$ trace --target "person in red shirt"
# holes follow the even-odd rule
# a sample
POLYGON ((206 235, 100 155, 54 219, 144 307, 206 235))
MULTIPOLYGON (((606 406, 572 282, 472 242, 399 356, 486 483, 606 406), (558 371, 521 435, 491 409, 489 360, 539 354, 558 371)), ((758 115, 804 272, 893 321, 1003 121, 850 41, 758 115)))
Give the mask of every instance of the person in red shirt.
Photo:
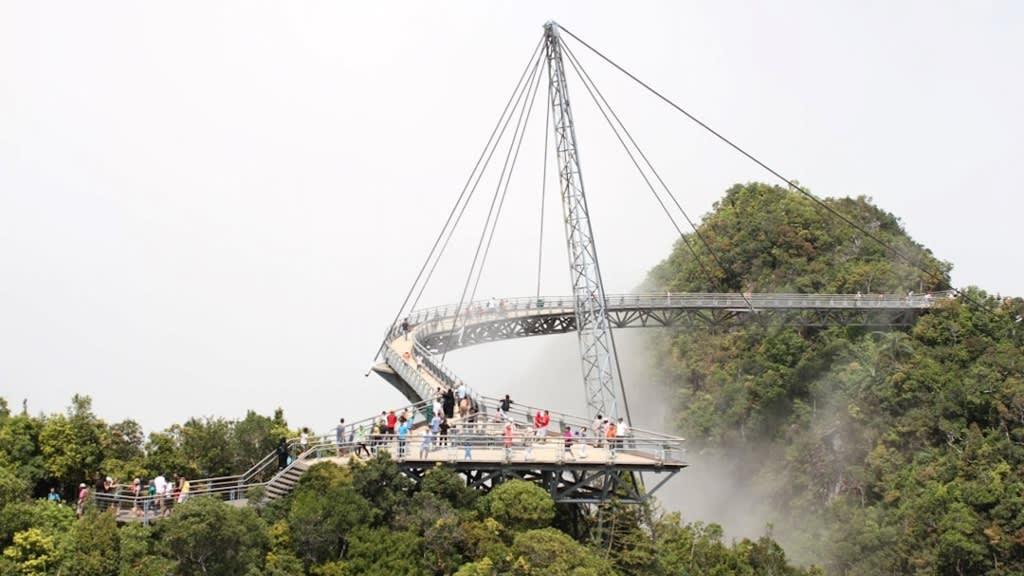
POLYGON ((548 429, 550 422, 550 416, 548 411, 544 409, 543 413, 538 416, 540 425, 539 428, 539 436, 546 437, 548 433, 548 429))
POLYGON ((397 422, 397 417, 393 410, 389 411, 386 417, 386 433, 389 435, 394 435, 397 422))

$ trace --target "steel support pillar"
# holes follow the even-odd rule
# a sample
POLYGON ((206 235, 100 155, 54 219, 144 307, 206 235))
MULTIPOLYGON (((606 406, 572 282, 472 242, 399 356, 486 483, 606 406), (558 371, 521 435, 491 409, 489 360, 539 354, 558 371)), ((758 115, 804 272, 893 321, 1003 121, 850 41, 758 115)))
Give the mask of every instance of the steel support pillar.
POLYGON ((583 184, 576 136, 566 83, 558 26, 553 21, 545 24, 545 47, 549 76, 549 89, 554 123, 554 139, 559 163, 560 191, 565 227, 577 330, 579 341, 587 406, 590 418, 599 413, 615 418, 619 415, 615 381, 616 361, 613 351, 605 293, 600 272, 583 184))

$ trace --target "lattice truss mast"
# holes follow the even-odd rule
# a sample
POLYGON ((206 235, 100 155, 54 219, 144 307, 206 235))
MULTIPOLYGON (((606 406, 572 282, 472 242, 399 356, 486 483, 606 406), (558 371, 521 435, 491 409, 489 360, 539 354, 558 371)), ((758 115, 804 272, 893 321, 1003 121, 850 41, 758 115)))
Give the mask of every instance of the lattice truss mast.
POLYGON ((561 199, 569 260, 569 266, 587 407, 590 415, 603 414, 618 418, 618 407, 615 378, 616 358, 606 306, 606 300, 584 187, 578 145, 567 86, 560 38, 557 25, 551 21, 545 25, 544 41, 549 83, 550 103, 554 125, 555 148, 557 152, 561 199))

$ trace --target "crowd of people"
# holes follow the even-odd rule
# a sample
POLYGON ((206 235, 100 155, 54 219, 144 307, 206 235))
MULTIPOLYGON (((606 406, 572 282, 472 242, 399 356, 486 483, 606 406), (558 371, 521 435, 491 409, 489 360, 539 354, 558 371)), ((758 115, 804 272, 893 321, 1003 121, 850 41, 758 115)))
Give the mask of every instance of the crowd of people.
MULTIPOLYGON (((145 480, 139 477, 134 478, 130 483, 120 483, 111 477, 98 475, 92 489, 85 481, 79 484, 75 501, 75 513, 80 518, 85 512, 86 508, 94 503, 98 505, 108 504, 118 499, 130 498, 132 504, 131 513, 139 517, 151 511, 160 515, 166 515, 175 502, 183 502, 189 498, 191 491, 191 482, 182 475, 169 480, 162 473, 151 479, 145 480), (112 499, 102 498, 102 495, 111 495, 112 499)), ((63 499, 56 487, 51 487, 47 497, 48 502, 63 505, 63 499)))
MULTIPOLYGON (((349 426, 342 417, 333 431, 337 454, 369 459, 382 448, 390 449, 397 444, 397 458, 403 460, 409 457, 408 444, 416 426, 420 438, 419 459, 428 459, 432 451, 461 449, 463 460, 472 460, 473 449, 503 447, 506 460, 511 460, 514 449, 523 448, 527 460, 533 459, 534 446, 561 443, 563 459, 586 458, 589 447, 608 448, 613 457, 630 435, 630 428, 621 417, 616 420, 598 415, 590 427, 569 425, 559 420, 557 433, 553 432, 551 412, 540 409, 516 413, 514 402, 508 394, 498 401, 493 414, 488 415, 460 382, 455 389, 438 387, 431 401, 424 406, 410 406, 396 410, 385 410, 372 419, 349 426)), ((186 501, 192 492, 190 481, 181 475, 170 479, 161 474, 151 479, 134 478, 130 483, 122 484, 107 476, 98 476, 94 488, 80 483, 75 510, 80 517, 89 503, 99 494, 110 494, 121 498, 128 497, 132 503, 131 514, 138 516, 151 513, 163 516, 168 514, 174 503, 186 501)), ((279 469, 284 469, 300 455, 310 450, 311 434, 309 428, 302 428, 297 442, 290 444, 282 437, 275 451, 279 469)), ((52 487, 47 499, 56 503, 63 503, 59 491, 52 487)), ((321 442, 329 443, 328 438, 320 438, 321 442)))
MULTIPOLYGON (((418 458, 427 460, 433 451, 439 449, 453 450, 461 448, 463 460, 471 460, 474 447, 504 447, 507 459, 511 458, 514 449, 524 448, 527 459, 532 458, 534 446, 560 441, 565 458, 587 458, 588 447, 608 448, 614 457, 615 451, 623 447, 630 434, 629 425, 621 418, 616 420, 598 415, 591 427, 569 425, 562 421, 557 422, 557 432, 553 430, 551 413, 547 410, 528 411, 525 419, 513 409, 514 402, 508 394, 498 401, 493 414, 488 416, 466 392, 464 386, 459 385, 454 389, 437 388, 432 399, 418 411, 412 406, 399 410, 385 410, 373 419, 354 425, 347 425, 342 418, 334 431, 338 455, 351 455, 355 457, 372 457, 380 448, 397 449, 396 457, 403 460, 410 457, 409 444, 414 434, 418 440, 418 458)), ((286 451, 282 453, 281 467, 291 461, 286 451)), ((282 451, 288 448, 282 443, 282 451)))

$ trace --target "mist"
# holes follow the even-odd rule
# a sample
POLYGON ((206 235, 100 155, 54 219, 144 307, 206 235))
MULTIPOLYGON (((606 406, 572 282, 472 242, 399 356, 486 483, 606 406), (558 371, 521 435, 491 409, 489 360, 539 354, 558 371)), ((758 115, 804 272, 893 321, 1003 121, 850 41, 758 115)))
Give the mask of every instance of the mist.
MULTIPOLYGON (((576 333, 565 334, 498 342, 449 353, 446 361, 466 382, 484 395, 495 397, 509 393, 513 400, 539 407, 586 416, 586 408, 576 333)), ((679 512, 684 520, 721 524, 727 539, 756 538, 772 530, 773 535, 784 543, 787 539, 783 526, 790 523, 771 509, 767 486, 758 486, 756 478, 736 473, 749 467, 729 454, 688 450, 683 459, 690 465, 667 482, 655 495, 661 510, 668 512, 679 512)), ((658 329, 622 329, 614 332, 631 416, 634 427, 669 433, 677 433, 673 428, 670 411, 674 404, 671 392, 652 369, 653 339, 662 334, 658 329)), ((644 481, 651 487, 662 479, 659 475, 647 474, 644 481)))

